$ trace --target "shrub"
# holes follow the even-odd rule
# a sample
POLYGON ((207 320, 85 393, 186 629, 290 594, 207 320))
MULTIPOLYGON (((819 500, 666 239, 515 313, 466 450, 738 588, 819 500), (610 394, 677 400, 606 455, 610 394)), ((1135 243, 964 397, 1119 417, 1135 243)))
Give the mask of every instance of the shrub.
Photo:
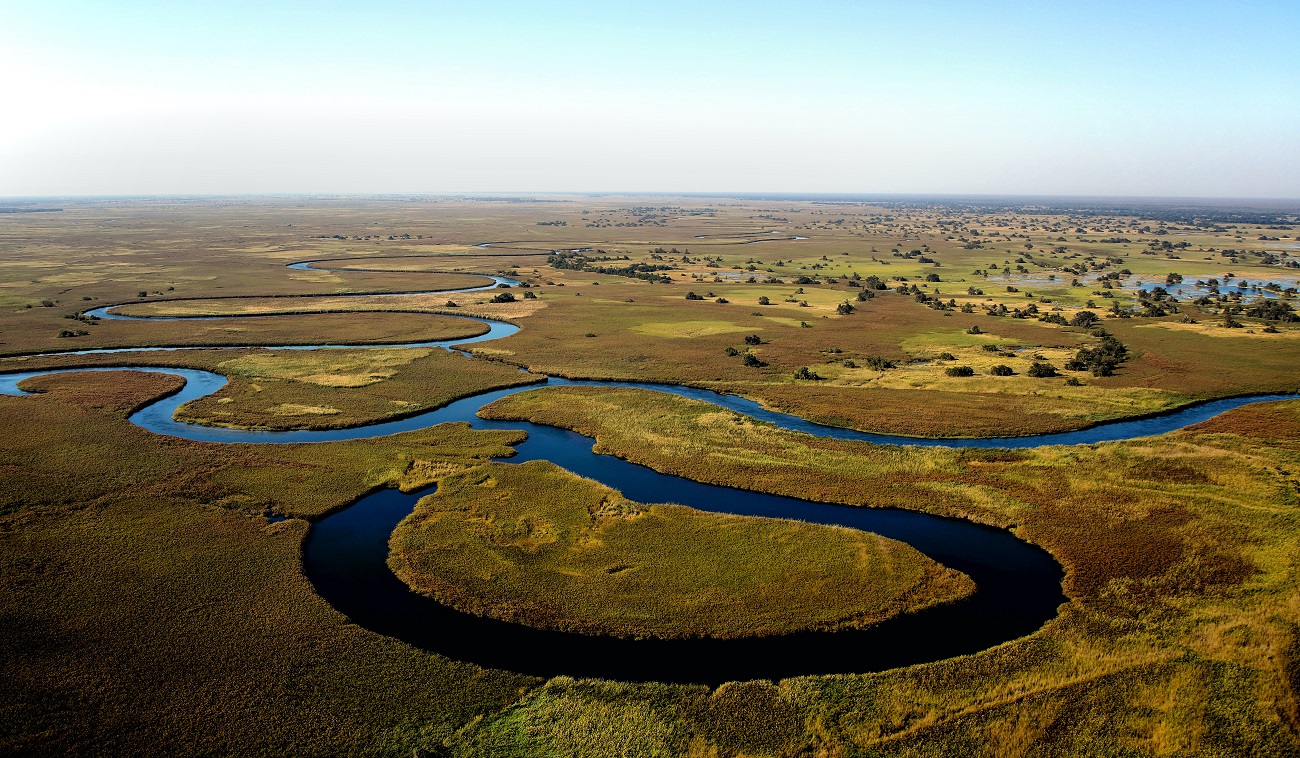
POLYGON ((944 352, 938 355, 938 360, 955 360, 955 356, 949 352, 944 352))
POLYGON ((1077 313, 1070 319, 1069 324, 1072 326, 1088 328, 1097 323, 1100 319, 1093 311, 1083 310, 1077 313))
POLYGON ((745 353, 743 359, 743 365, 750 367, 762 367, 768 365, 761 361, 758 357, 751 353, 745 353))
POLYGON ((760 296, 758 299, 758 303, 761 305, 770 305, 770 299, 766 296, 760 296))
POLYGON ((868 368, 875 370, 885 370, 895 368, 894 363, 880 356, 873 356, 865 358, 865 363, 868 368))
POLYGON ((458 304, 453 301, 449 300, 445 303, 444 307, 451 308, 459 307, 458 304))
POLYGON ((739 354, 739 351, 733 347, 729 346, 724 349, 724 354, 730 357, 733 357, 739 354))
POLYGON ((814 372, 810 371, 807 367, 800 367, 794 374, 794 378, 797 380, 819 380, 823 378, 814 372))
POLYGON ((523 296, 526 299, 536 299, 537 297, 535 293, 530 290, 524 293, 523 296))
POLYGON ((965 333, 975 335, 983 333, 983 332, 978 325, 972 325, 965 333))
POLYGON ((1003 364, 993 366, 990 370, 990 374, 996 376, 1012 376, 1015 372, 1011 367, 1003 364))
POLYGON ((1059 375, 1056 368, 1050 363, 1035 361, 1027 371, 1027 375, 1034 378, 1045 378, 1057 376, 1059 375))
POLYGON ((747 345, 758 345, 762 343, 761 338, 756 334, 745 336, 744 340, 747 345))
POLYGON ((970 366, 954 366, 945 369, 945 375, 952 377, 969 377, 974 376, 975 372, 970 366))
POLYGON ((492 303, 508 303, 515 302, 516 300, 515 296, 509 292, 503 292, 494 296, 491 300, 492 303))
POLYGON ((689 301, 701 301, 705 299, 704 297, 699 295, 692 291, 686 294, 685 299, 689 301))
POLYGON ((837 315, 850 315, 856 309, 849 302, 845 301, 837 306, 837 315))

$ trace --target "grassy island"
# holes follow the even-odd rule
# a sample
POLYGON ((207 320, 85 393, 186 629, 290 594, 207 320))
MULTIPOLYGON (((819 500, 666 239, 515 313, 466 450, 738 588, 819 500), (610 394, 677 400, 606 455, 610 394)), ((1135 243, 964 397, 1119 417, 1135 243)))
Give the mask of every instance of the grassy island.
POLYGON ((437 494, 425 498, 391 537, 390 566, 417 591, 469 612, 548 628, 636 637, 742 637, 871 624, 899 613, 963 597, 975 588, 966 576, 943 567, 907 545, 866 532, 797 522, 710 514, 675 505, 644 505, 623 499, 618 492, 541 460, 518 465, 491 463, 444 478, 437 494))

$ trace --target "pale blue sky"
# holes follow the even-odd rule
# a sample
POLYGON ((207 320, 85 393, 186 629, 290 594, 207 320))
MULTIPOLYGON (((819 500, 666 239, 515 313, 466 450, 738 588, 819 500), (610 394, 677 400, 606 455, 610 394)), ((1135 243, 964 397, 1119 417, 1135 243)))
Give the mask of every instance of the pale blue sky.
POLYGON ((0 195, 311 192, 656 191, 981 193, 1300 197, 1300 3, 696 2, 692 3, 338 2, 0 2, 0 164, 0 195))

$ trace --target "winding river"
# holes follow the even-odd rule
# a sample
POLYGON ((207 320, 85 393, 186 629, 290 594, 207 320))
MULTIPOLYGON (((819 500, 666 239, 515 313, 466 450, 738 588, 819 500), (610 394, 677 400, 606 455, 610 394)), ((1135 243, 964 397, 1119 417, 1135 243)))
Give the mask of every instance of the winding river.
MULTIPOLYGON (((388 540, 394 528, 432 488, 408 494, 392 489, 378 491, 312 524, 303 548, 304 571, 322 597, 358 625, 446 657, 538 676, 567 675, 625 680, 716 684, 730 680, 777 679, 798 675, 869 672, 972 653, 1032 633, 1053 617, 1065 599, 1061 589, 1062 568, 1049 554, 1004 530, 910 511, 839 506, 710 485, 668 475, 592 451, 593 440, 569 431, 526 422, 499 422, 477 418, 478 409, 500 398, 544 386, 633 387, 703 400, 792 431, 877 444, 1017 448, 1110 441, 1168 432, 1250 403, 1295 398, 1299 395, 1274 395, 1218 400, 1143 419, 1110 423, 1075 432, 1029 437, 937 440, 872 434, 822 425, 766 409, 743 398, 677 385, 547 379, 544 385, 522 386, 482 393, 415 416, 346 429, 311 431, 249 431, 176 422, 172 415, 182 404, 217 391, 228 381, 222 375, 200 370, 127 365, 0 374, 0 394, 26 394, 17 387, 25 378, 62 372, 136 370, 184 377, 183 390, 139 409, 129 421, 156 433, 211 443, 303 443, 372 438, 459 420, 479 429, 522 429, 529 435, 508 461, 546 460, 616 489, 637 502, 675 502, 709 512, 799 520, 865 530, 908 543, 936 561, 971 576, 979 590, 968 598, 896 617, 868 628, 737 639, 636 640, 550 631, 462 613, 410 591, 387 567, 388 540)), ((400 345, 453 349, 514 334, 517 326, 488 319, 459 316, 483 323, 489 330, 474 337, 400 345)), ((83 355, 200 348, 97 349, 73 352, 83 355)), ((493 277, 493 284, 443 293, 475 291, 518 283, 505 277, 493 277)), ((111 305, 89 313, 108 319, 135 318, 116 314, 111 305)), ((269 349, 302 350, 344 346, 302 345, 269 349)), ((327 261, 309 261, 290 265, 301 270, 327 261)))

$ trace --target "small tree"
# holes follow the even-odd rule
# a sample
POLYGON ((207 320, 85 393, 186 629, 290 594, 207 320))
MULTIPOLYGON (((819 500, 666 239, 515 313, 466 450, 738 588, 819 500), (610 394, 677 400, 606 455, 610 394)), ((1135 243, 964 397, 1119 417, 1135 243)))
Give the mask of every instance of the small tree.
POLYGON ((993 366, 990 370, 990 374, 996 376, 1012 376, 1015 372, 1011 367, 1003 364, 993 366))
POLYGON ((1056 368, 1050 363, 1035 361, 1027 371, 1027 375, 1033 378, 1043 378, 1054 377, 1059 375, 1056 368))
POLYGON ((763 305, 769 305, 770 301, 769 297, 765 296, 760 296, 758 299, 758 304, 763 305))
POLYGON ((1081 310, 1072 317, 1069 322, 1071 326, 1088 328, 1099 322, 1100 318, 1094 312, 1086 310, 1081 310))
POLYGON ((853 313, 855 309, 847 300, 837 306, 837 315, 849 315, 853 313))
POLYGON ((966 366, 953 366, 945 369, 945 374, 950 377, 969 377, 974 376, 974 371, 972 367, 966 366))
POLYGON ((744 339, 745 343, 749 345, 758 345, 762 343, 761 338, 756 334, 751 335, 747 335, 744 339))

